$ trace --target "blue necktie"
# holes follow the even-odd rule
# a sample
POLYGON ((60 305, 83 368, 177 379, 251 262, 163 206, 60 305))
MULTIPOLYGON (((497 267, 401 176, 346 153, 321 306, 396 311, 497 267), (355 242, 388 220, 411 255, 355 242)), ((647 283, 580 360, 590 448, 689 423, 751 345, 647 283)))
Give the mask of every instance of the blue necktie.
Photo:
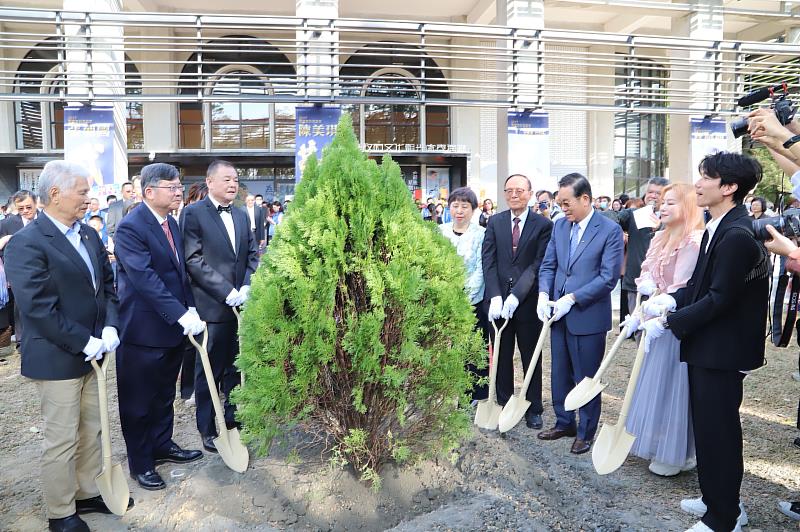
POLYGON ((580 240, 578 236, 580 228, 579 223, 573 223, 571 231, 570 238, 569 258, 572 258, 579 244, 580 240))
POLYGON ((74 246, 85 263, 91 276, 93 286, 96 288, 95 273, 87 250, 81 239, 80 233, 71 228, 67 231, 66 235, 71 244, 74 246), (75 236, 77 236, 77 245, 75 244, 76 240, 75 236))

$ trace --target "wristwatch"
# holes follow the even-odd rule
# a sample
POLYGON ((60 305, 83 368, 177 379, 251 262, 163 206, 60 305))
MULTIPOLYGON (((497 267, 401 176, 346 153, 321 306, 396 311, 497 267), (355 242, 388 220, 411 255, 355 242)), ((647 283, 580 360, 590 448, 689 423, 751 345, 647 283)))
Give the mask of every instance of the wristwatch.
POLYGON ((800 142, 800 135, 795 135, 783 143, 783 148, 788 149, 793 145, 799 142, 800 142))

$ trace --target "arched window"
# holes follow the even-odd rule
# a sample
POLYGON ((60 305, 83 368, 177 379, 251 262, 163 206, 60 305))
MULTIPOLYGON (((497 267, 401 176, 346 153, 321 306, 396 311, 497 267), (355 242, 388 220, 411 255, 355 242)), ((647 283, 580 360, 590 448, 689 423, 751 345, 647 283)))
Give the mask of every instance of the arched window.
POLYGON ((447 84, 442 73, 433 60, 427 58, 423 60, 425 67, 421 70, 419 56, 424 54, 418 46, 404 43, 382 42, 367 45, 350 57, 340 71, 343 89, 342 95, 377 100, 369 103, 344 105, 343 109, 351 113, 357 134, 363 131, 362 141, 369 144, 431 144, 440 145, 449 143, 449 114, 447 106, 433 105, 426 102, 448 98, 447 84))
POLYGON ((200 92, 211 97, 209 102, 181 102, 179 114, 179 147, 185 149, 204 149, 208 143, 211 149, 259 149, 274 150, 293 149, 294 143, 295 104, 289 103, 269 103, 258 97, 284 93, 294 94, 292 83, 294 68, 286 57, 268 43, 250 36, 230 36, 205 43, 200 56, 200 73, 198 73, 198 57, 195 53, 188 59, 182 73, 180 94, 196 94, 200 92))

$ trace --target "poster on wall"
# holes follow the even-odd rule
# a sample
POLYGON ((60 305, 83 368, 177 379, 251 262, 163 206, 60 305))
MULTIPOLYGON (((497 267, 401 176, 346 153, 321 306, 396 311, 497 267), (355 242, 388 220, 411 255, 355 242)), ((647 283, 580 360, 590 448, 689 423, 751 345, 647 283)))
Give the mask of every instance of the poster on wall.
POLYGON ((114 112, 112 107, 93 107, 84 105, 66 107, 64 113, 64 149, 65 159, 81 165, 89 171, 89 182, 92 196, 100 199, 101 207, 105 205, 105 197, 111 194, 118 194, 119 186, 114 184, 115 176, 114 144, 115 140, 114 112))
POLYGON ((725 121, 721 119, 714 119, 690 118, 691 142, 691 155, 692 159, 691 170, 693 174, 693 183, 701 177, 697 169, 700 162, 706 155, 727 150, 727 126, 725 121))
POLYGON ((296 107, 296 139, 295 170, 295 181, 299 182, 307 160, 313 154, 320 158, 324 147, 331 143, 336 132, 337 125, 341 114, 341 109, 337 107, 313 107, 296 107))
POLYGON ((550 174, 549 118, 547 113, 526 111, 508 111, 508 167, 509 175, 517 173, 522 174, 531 179, 534 189, 556 190, 556 180, 550 174))
POLYGON ((428 167, 426 171, 425 190, 426 198, 440 199, 446 201, 449 196, 450 190, 450 169, 447 167, 428 167))
POLYGON ((43 168, 18 168, 19 182, 18 190, 27 190, 32 192, 36 192, 39 178, 43 168))

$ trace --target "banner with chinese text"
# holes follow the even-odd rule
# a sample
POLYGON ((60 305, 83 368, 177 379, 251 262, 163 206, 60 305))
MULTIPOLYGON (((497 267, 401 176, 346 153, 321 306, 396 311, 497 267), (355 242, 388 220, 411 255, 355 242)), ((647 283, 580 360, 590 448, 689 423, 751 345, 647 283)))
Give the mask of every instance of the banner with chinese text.
POLYGON ((295 168, 295 181, 299 183, 307 159, 313 154, 320 158, 324 147, 331 143, 336 132, 337 125, 341 114, 341 109, 330 107, 296 107, 296 145, 295 168))

